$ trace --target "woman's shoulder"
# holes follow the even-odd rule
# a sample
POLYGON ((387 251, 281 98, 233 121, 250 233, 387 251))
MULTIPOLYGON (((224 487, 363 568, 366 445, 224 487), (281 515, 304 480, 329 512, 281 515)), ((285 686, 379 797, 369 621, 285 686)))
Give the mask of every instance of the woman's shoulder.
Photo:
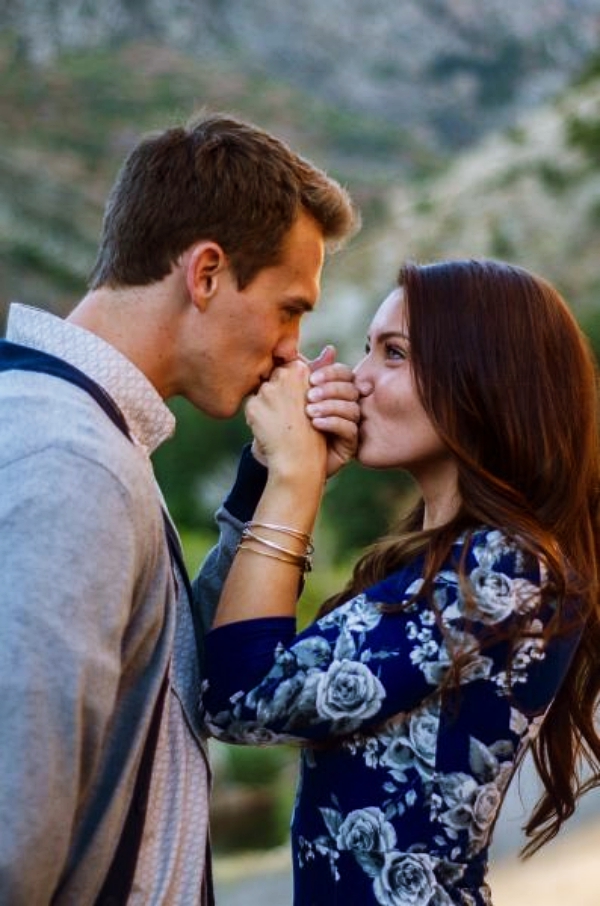
MULTIPOLYGON (((520 539, 495 526, 480 525, 460 532, 451 543, 449 550, 434 579, 434 583, 456 582, 460 573, 468 575, 477 570, 500 573, 515 578, 527 578, 537 584, 543 584, 546 577, 543 561, 520 539)), ((391 572, 384 578, 366 590, 367 598, 385 598, 387 593, 391 593, 396 600, 399 595, 410 597, 414 595, 424 577, 427 556, 421 552, 408 563, 391 572)))
POLYGON ((424 568, 424 555, 416 555, 413 560, 392 571, 386 576, 366 589, 363 595, 367 601, 375 601, 385 604, 395 605, 408 603, 414 596, 415 590, 422 580, 424 568))
MULTIPOLYGON (((464 617, 463 609, 468 598, 477 605, 471 616, 484 622, 501 620, 512 614, 529 612, 538 606, 540 589, 547 581, 546 569, 539 557, 533 554, 521 540, 494 526, 480 525, 458 533, 440 567, 430 580, 428 600, 432 592, 437 608, 444 610, 453 605, 461 611, 460 616, 464 617), (471 591, 465 595, 467 586, 471 591)), ((394 605, 406 605, 423 599, 422 593, 425 589, 425 558, 422 554, 409 564, 394 572, 366 591, 366 598, 394 605)))
POLYGON ((499 623, 512 617, 529 618, 537 612, 541 601, 540 592, 547 581, 547 571, 542 560, 527 547, 520 539, 494 527, 481 526, 462 535, 456 542, 450 555, 449 568, 441 570, 435 578, 438 604, 441 600, 452 602, 450 607, 445 610, 445 619, 459 619, 466 618, 488 625, 499 623), (455 586, 455 593, 446 595, 442 586, 455 586))
POLYGON ((379 621, 382 611, 405 611, 429 605, 431 593, 440 611, 460 605, 461 613, 455 616, 465 616, 462 610, 467 597, 477 602, 476 612, 470 615, 485 622, 501 620, 512 614, 529 612, 538 606, 540 590, 547 582, 547 572, 541 559, 530 551, 523 541, 494 526, 479 525, 457 534, 442 564, 430 581, 429 592, 425 594, 426 557, 424 553, 419 554, 343 604, 328 616, 334 622, 358 621, 362 628, 370 627, 371 623, 379 621), (463 595, 465 580, 471 592, 467 596, 463 595))
POLYGON ((453 544, 449 559, 451 568, 463 563, 465 571, 482 570, 499 573, 516 578, 526 578, 536 584, 542 584, 547 577, 543 561, 522 539, 499 528, 484 525, 461 533, 453 544))

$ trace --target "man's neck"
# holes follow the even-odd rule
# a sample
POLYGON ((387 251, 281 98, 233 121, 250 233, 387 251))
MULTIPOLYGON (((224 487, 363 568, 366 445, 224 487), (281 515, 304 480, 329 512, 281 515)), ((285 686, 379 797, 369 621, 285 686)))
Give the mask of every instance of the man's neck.
POLYGON ((168 290, 164 281, 148 286, 117 289, 101 288, 89 292, 69 315, 67 320, 93 333, 114 347, 142 371, 164 400, 170 395, 170 376, 172 368, 171 352, 175 347, 174 327, 175 321, 171 316, 168 290))

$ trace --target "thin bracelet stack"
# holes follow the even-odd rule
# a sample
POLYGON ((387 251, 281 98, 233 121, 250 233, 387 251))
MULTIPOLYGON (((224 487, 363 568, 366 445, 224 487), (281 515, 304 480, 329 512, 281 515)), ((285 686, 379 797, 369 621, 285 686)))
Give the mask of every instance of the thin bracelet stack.
POLYGON ((303 574, 312 570, 312 555, 315 549, 310 535, 306 533, 289 527, 276 524, 253 521, 246 523, 237 550, 247 551, 291 564, 300 569, 303 574), (288 535, 302 542, 305 550, 300 553, 256 533, 255 529, 263 529, 288 535))

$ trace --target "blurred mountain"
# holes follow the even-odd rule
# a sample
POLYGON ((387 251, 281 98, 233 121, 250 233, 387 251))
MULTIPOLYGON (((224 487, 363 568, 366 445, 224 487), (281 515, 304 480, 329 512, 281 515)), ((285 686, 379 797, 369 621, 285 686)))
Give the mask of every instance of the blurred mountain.
POLYGON ((551 102, 527 113, 507 129, 489 134, 455 158, 440 172, 425 180, 399 181, 389 187, 381 221, 330 262, 318 327, 321 335, 337 336, 346 358, 355 358, 361 350, 369 313, 393 285, 401 263, 406 260, 426 261, 448 257, 490 257, 511 261, 541 274, 560 288, 600 351, 600 54, 589 61, 586 72, 551 102))
MULTIPOLYGON (((82 291, 94 257, 104 199, 122 158, 142 132, 185 120, 200 107, 229 110, 273 130, 348 185, 364 211, 365 231, 351 248, 354 266, 345 255, 330 264, 327 290, 358 311, 391 279, 390 263, 408 251, 426 255, 462 245, 471 253, 479 249, 487 228, 477 226, 483 217, 498 249, 539 260, 529 246, 555 248, 567 222, 571 225, 562 254, 548 253, 554 269, 579 291, 578 279, 564 276, 577 268, 565 249, 586 247, 588 221, 596 208, 587 202, 589 177, 566 121, 578 117, 589 87, 567 88, 597 47, 600 25, 600 0, 548 0, 542 4, 510 5, 501 0, 407 0, 366 5, 358 0, 303 0, 292 5, 263 0, 169 0, 5 0, 0 9, 0 323, 10 297, 67 312, 82 291), (521 117, 523 126, 501 133, 521 117), (544 107, 558 92, 564 99, 544 107)), ((592 291, 593 278, 580 278, 584 298, 592 291)))
POLYGON ((361 0, 300 0, 288 4, 270 0, 111 0, 95 3, 86 0, 4 0, 4 14, 0 14, 0 25, 18 35, 22 53, 32 60, 45 61, 64 51, 146 39, 205 61, 234 61, 239 72, 260 72, 310 93, 343 110, 385 118, 417 132, 420 139, 455 146, 462 145, 493 125, 508 121, 516 109, 535 104, 557 90, 580 65, 582 57, 597 47, 600 34, 600 0, 552 0, 526 4, 492 0, 383 0, 369 4, 361 0))

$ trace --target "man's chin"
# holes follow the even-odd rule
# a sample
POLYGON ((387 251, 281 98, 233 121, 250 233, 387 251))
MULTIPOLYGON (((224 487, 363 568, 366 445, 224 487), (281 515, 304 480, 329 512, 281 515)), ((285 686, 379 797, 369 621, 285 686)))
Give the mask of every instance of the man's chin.
POLYGON ((248 399, 256 394, 260 388, 260 383, 249 390, 243 395, 236 398, 221 399, 212 401, 208 406, 201 407, 207 416, 221 420, 232 418, 240 412, 248 399))
POLYGON ((204 414, 209 417, 216 420, 226 420, 232 418, 239 412, 242 407, 243 400, 239 402, 233 401, 226 402, 224 401, 215 402, 196 407, 204 414))
POLYGON ((238 414, 242 409, 246 398, 243 398, 242 400, 236 403, 232 403, 228 406, 223 406, 219 412, 213 417, 223 420, 232 418, 238 414))

